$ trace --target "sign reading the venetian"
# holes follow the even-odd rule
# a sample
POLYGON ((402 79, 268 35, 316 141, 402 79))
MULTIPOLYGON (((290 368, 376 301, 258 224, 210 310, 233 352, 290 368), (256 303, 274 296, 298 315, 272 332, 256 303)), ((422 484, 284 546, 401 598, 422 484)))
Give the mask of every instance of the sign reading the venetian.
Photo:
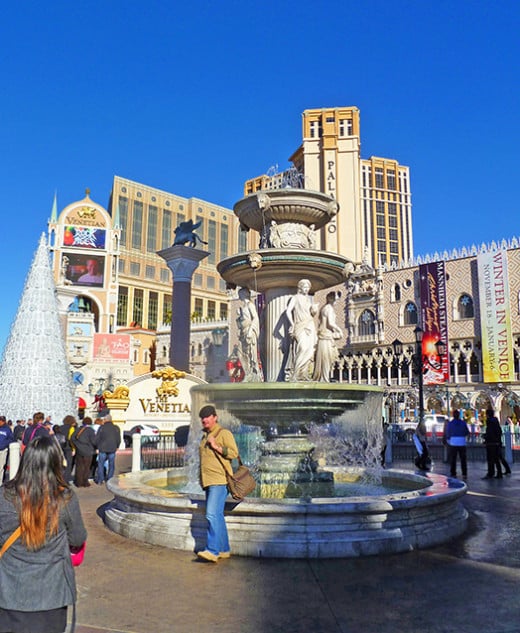
POLYGON ((510 382, 514 380, 514 358, 511 325, 511 317, 508 287, 507 250, 478 253, 477 257, 480 303, 483 366, 484 382, 510 382))
POLYGON ((157 378, 162 380, 161 384, 156 388, 156 398, 138 398, 144 414, 169 413, 190 413, 190 408, 188 404, 179 402, 171 402, 170 397, 177 398, 179 395, 179 385, 178 380, 185 377, 185 372, 177 370, 170 366, 156 370, 151 374, 153 378, 157 378))
POLYGON ((169 402, 167 395, 161 398, 157 397, 154 401, 150 398, 138 398, 144 414, 171 413, 191 413, 190 407, 187 403, 169 402))
POLYGON ((106 221, 101 212, 99 212, 96 208, 85 205, 81 205, 70 210, 65 217, 64 222, 67 225, 78 225, 86 227, 95 227, 102 228, 106 227, 106 221))

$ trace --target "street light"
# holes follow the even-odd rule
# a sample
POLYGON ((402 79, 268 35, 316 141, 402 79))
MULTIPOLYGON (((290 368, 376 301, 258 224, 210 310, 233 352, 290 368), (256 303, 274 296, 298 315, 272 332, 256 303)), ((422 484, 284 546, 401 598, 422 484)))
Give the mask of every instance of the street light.
MULTIPOLYGON (((424 416, 423 393, 424 388, 423 377, 423 363, 422 342, 424 333, 421 327, 417 326, 414 331, 416 344, 415 348, 415 352, 412 357, 412 368, 417 377, 418 389, 418 414, 419 422, 423 422, 424 416)), ((392 344, 396 358, 400 357, 403 351, 403 344, 397 338, 392 344)))

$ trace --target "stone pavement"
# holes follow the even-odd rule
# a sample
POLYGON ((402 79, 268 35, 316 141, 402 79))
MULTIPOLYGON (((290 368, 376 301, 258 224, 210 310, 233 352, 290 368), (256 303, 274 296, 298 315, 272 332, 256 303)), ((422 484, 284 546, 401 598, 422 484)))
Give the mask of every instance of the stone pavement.
MULTIPOLYGON (((471 514, 467 533, 452 543, 426 550, 394 555, 356 559, 302 560, 259 559, 235 557, 215 564, 200 562, 191 553, 165 549, 131 541, 109 531, 102 522, 103 507, 112 498, 103 485, 77 490, 89 534, 85 563, 76 570, 78 596, 76 633, 483 633, 520 633, 520 466, 513 466, 513 475, 500 480, 482 480, 486 465, 469 463, 468 495, 463 502, 471 514)), ((119 472, 129 470, 130 456, 123 450, 117 460, 119 472)), ((447 473, 446 464, 434 464, 435 472, 447 473)), ((394 467, 412 469, 414 464, 397 463, 394 467)))

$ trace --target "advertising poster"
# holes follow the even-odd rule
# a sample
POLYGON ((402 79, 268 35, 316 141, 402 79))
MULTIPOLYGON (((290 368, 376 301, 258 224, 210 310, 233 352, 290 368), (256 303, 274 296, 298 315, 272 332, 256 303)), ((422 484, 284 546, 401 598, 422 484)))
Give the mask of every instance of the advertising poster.
POLYGON ((479 287, 482 342, 483 376, 484 382, 510 382, 514 380, 514 359, 512 338, 510 306, 508 288, 507 251, 502 251, 481 252, 477 257, 479 287))
POLYGON ((69 253, 62 255, 62 269, 66 282, 76 285, 102 287, 104 283, 104 279, 105 257, 88 254, 75 254, 69 253))
POLYGON ((63 245, 67 247, 97 249, 104 249, 105 247, 106 230, 92 227, 82 227, 69 225, 64 227, 63 241, 63 245))
POLYGON ((101 360, 113 362, 119 361, 127 363, 130 359, 130 335, 126 334, 105 334, 95 333, 94 338, 93 355, 95 360, 101 360))
POLYGON ((441 359, 437 352, 436 343, 441 341, 448 346, 448 332, 446 290, 445 266, 443 261, 419 265, 421 309, 421 321, 424 332, 422 345, 423 373, 424 384, 442 384, 449 381, 449 355, 447 352, 441 359))

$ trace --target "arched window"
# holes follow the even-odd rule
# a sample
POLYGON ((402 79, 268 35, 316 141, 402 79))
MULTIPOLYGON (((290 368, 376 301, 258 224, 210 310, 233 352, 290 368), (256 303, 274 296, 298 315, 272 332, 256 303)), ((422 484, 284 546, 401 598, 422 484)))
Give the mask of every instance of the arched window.
POLYGON ((417 325, 418 321, 418 311, 416 305, 412 302, 408 302, 405 307, 403 317, 403 325, 417 325))
POLYGON ((397 283, 392 287, 391 292, 391 300, 394 301, 400 301, 401 299, 401 289, 400 285, 397 283))
POLYGON ((375 317, 372 311, 367 309, 362 312, 359 318, 358 327, 358 331, 360 336, 374 335, 376 330, 375 325, 375 317))
POLYGON ((474 318, 474 308, 473 299, 467 294, 462 294, 459 298, 457 305, 459 319, 467 319, 474 318))

